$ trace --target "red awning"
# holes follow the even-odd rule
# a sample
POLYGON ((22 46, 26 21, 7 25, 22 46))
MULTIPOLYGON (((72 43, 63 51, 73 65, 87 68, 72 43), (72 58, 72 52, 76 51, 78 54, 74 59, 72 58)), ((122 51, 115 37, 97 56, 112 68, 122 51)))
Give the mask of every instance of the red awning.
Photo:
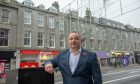
POLYGON ((55 55, 59 54, 59 51, 47 51, 35 50, 20 50, 20 54, 23 55, 39 55, 41 53, 46 53, 50 54, 55 55))

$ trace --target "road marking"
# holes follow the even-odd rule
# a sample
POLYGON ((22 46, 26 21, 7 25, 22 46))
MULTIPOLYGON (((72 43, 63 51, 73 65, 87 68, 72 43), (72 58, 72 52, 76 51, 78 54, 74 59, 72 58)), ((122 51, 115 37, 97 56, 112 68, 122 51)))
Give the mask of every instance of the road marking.
POLYGON ((113 82, 125 79, 131 78, 135 77, 140 76, 140 74, 139 74, 137 75, 136 75, 125 77, 117 79, 104 82, 102 83, 104 84, 113 82))
POLYGON ((136 73, 140 71, 130 71, 132 72, 128 72, 131 73, 136 73))
POLYGON ((134 69, 130 70, 125 70, 117 72, 110 73, 104 74, 103 75, 103 76, 108 75, 116 74, 126 72, 132 71, 136 71, 140 70, 140 69, 134 69))
MULTIPOLYGON (((131 78, 135 77, 140 76, 140 74, 139 74, 137 75, 136 75, 125 77, 117 79, 104 82, 102 83, 104 84, 113 82, 125 79, 131 78)), ((63 82, 61 80, 60 82, 56 82, 55 84, 63 84, 63 82)))
MULTIPOLYGON (((119 72, 115 72, 111 73, 103 74, 103 76, 108 75, 116 74, 126 72, 133 73, 139 72, 140 68, 138 69, 127 70, 123 70, 119 72), (130 71, 131 72, 129 72, 129 71, 130 71)), ((115 82, 116 81, 125 79, 134 77, 139 76, 140 76, 140 74, 139 74, 137 75, 136 75, 125 77, 118 79, 113 80, 104 82, 104 84, 107 83, 115 82)), ((63 84, 63 82, 61 80, 60 82, 56 82, 55 84, 63 84)), ((55 79, 56 80, 62 79, 62 77, 55 79)))

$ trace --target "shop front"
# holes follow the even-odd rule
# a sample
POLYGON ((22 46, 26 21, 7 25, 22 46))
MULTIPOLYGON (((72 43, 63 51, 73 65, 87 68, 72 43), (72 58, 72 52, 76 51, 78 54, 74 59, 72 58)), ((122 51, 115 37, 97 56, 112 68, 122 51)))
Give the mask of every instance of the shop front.
POLYGON ((59 54, 59 51, 55 51, 57 50, 53 51, 55 50, 49 51, 45 50, 47 51, 37 50, 20 50, 20 68, 26 68, 39 67, 43 66, 45 61, 49 59, 51 59, 55 57, 55 56, 59 54))
POLYGON ((39 55, 40 65, 41 66, 43 66, 45 61, 49 59, 51 59, 58 55, 59 53, 59 51, 41 51, 39 55))
POLYGON ((20 68, 35 68, 39 67, 39 63, 37 62, 21 62, 20 64, 20 68))
POLYGON ((96 51, 97 56, 102 67, 103 66, 108 66, 108 62, 109 58, 108 52, 104 51, 96 51))
POLYGON ((124 52, 120 51, 114 51, 116 52, 111 52, 110 65, 111 66, 117 67, 118 66, 122 66, 123 64, 123 62, 124 52))
POLYGON ((140 51, 134 51, 135 61, 136 63, 140 64, 140 51))
POLYGON ((14 52, 16 51, 0 51, 0 78, 6 78, 6 72, 10 70, 11 66, 11 59, 14 59, 14 52))
POLYGON ((131 52, 121 51, 113 51, 112 53, 111 51, 110 65, 111 66, 115 66, 113 67, 121 66, 119 67, 123 66, 127 66, 131 63, 133 63, 134 56, 133 55, 131 52))

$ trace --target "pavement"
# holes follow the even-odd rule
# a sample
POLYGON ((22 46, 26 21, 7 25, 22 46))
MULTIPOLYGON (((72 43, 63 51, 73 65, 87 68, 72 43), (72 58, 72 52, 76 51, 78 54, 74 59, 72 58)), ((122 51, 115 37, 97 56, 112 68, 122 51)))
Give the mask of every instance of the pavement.
MULTIPOLYGON (((128 70, 128 69, 140 67, 140 64, 129 64, 128 66, 124 66, 120 67, 121 66, 116 67, 108 66, 102 66, 101 68, 102 74, 104 74, 114 72, 121 70, 128 70)), ((0 84, 5 84, 5 80, 4 79, 0 79, 0 84)), ((58 71, 57 74, 59 73, 58 71)))
POLYGON ((0 79, 0 84, 5 84, 5 79, 0 79))

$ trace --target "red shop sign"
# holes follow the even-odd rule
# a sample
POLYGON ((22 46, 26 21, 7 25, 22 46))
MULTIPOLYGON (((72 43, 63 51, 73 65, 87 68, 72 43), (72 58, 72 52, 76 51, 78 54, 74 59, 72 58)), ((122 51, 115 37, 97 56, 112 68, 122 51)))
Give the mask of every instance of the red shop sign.
POLYGON ((55 55, 59 54, 59 51, 46 51, 34 50, 20 50, 20 54, 23 55, 38 55, 42 53, 45 53, 55 55))
POLYGON ((20 64, 20 68, 30 68, 39 67, 39 63, 37 62, 21 62, 20 64))

